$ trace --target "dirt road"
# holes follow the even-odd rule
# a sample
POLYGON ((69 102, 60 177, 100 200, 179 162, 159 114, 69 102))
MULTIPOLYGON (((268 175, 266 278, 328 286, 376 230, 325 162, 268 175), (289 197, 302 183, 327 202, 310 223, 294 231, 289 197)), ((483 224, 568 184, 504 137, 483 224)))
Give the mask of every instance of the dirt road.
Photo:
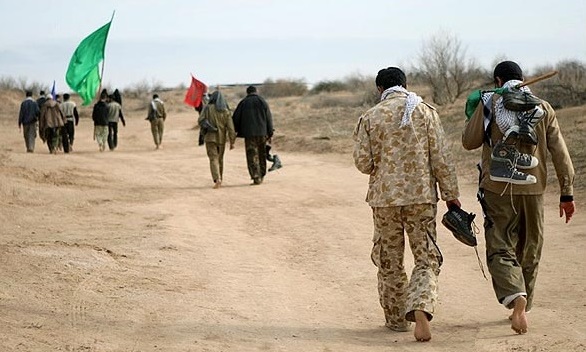
MULTIPOLYGON (((50 155, 38 139, 35 154, 25 154, 22 137, 12 120, 1 125, 0 174, 0 351, 428 351, 586 351, 585 219, 580 211, 568 226, 558 217, 556 194, 547 195, 546 241, 529 333, 518 337, 510 329, 506 311, 497 304, 489 282, 482 277, 473 249, 460 244, 440 225, 438 238, 445 260, 440 280, 440 305, 432 326, 433 340, 427 344, 415 343, 411 333, 396 333, 386 330, 376 291, 376 270, 369 260, 372 230, 370 210, 364 200, 367 178, 354 169, 350 156, 279 153, 285 168, 269 174, 262 186, 249 186, 242 141, 226 155, 225 188, 213 190, 204 147, 196 147, 193 115, 179 115, 168 118, 162 151, 154 151, 147 122, 138 116, 128 118, 128 127, 120 127, 119 150, 101 153, 91 137, 91 121, 81 120, 73 154, 50 155)), ((461 178, 462 202, 466 208, 478 214, 473 178, 461 178)), ((480 235, 480 251, 484 251, 484 241, 480 235)))

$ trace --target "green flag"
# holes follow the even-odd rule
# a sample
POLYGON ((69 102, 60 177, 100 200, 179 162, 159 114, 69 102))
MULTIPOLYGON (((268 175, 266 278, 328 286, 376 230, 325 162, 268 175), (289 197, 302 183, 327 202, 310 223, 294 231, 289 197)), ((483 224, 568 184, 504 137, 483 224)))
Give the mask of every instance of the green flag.
POLYGON ((476 90, 471 93, 467 98, 465 109, 465 113, 467 117, 466 122, 470 119, 474 113, 478 105, 481 101, 482 95, 483 93, 492 92, 501 95, 509 89, 506 88, 495 88, 495 89, 483 91, 481 90, 476 90))
POLYGON ((83 101, 83 105, 87 105, 91 103, 95 96, 100 85, 101 79, 99 69, 100 62, 104 59, 104 54, 106 42, 111 23, 110 21, 81 41, 74 53, 70 61, 66 76, 66 81, 70 88, 79 94, 83 101))

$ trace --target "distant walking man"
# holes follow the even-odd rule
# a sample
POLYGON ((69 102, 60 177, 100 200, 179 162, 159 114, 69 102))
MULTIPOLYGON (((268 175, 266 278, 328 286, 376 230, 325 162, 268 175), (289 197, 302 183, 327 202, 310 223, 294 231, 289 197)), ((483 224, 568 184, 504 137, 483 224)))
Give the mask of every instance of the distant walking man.
MULTIPOLYGON (((74 142, 75 126, 77 126, 79 122, 79 116, 75 102, 70 100, 70 94, 66 93, 62 96, 64 101, 60 105, 61 110, 65 119, 65 125, 64 129, 63 138, 68 139, 69 151, 72 151, 73 143, 74 142)), ((63 142, 64 145, 68 143, 63 142)))
POLYGON ((117 139, 118 129, 118 122, 121 121, 124 127, 126 124, 122 110, 122 105, 114 99, 114 95, 110 95, 108 103, 108 145, 110 150, 113 151, 117 148, 117 144, 118 138, 117 139))
POLYGON ((245 139, 245 146, 248 169, 250 176, 253 181, 252 185, 260 185, 266 173, 266 144, 272 137, 274 131, 272 117, 269 107, 265 100, 257 94, 257 89, 253 86, 249 86, 246 91, 248 95, 240 101, 232 116, 237 136, 245 139))
POLYGON ((108 135, 108 108, 107 101, 108 97, 107 92, 103 91, 100 96, 100 100, 95 104, 93 108, 92 117, 94 124, 94 138, 97 142, 99 146, 99 151, 102 152, 104 151, 106 146, 108 135))
POLYGON ((39 132, 43 141, 46 141, 50 154, 56 154, 60 136, 60 131, 64 125, 63 116, 58 103, 54 100, 50 94, 46 98, 41 108, 39 122, 39 132))
POLYGON ((431 340, 430 322, 434 315, 438 297, 438 277, 443 258, 436 241, 436 219, 438 198, 444 199, 447 207, 460 207, 458 183, 447 140, 437 112, 414 93, 407 91, 407 80, 404 72, 395 66, 378 71, 375 83, 381 97, 380 102, 361 116, 354 132, 355 147, 353 155, 355 164, 359 171, 370 176, 366 200, 373 210, 374 232, 371 259, 378 269, 378 282, 379 300, 384 312, 387 328, 396 331, 407 331, 411 322, 415 322, 414 336, 418 342, 431 340), (413 255, 414 265, 410 279, 406 275, 404 263, 406 236, 413 255))
POLYGON ((228 141, 230 145, 230 151, 234 148, 236 136, 229 107, 220 91, 214 91, 211 95, 209 102, 203 109, 202 113, 198 119, 198 123, 201 125, 203 121, 207 119, 209 125, 214 127, 214 130, 207 129, 204 135, 204 139, 209 160, 211 173, 214 184, 214 188, 220 188, 223 180, 224 159, 225 145, 228 141))
POLYGON ((150 122, 151 126, 151 130, 156 149, 160 149, 162 143, 164 128, 164 123, 167 117, 165 108, 164 103, 157 94, 153 94, 153 99, 149 105, 147 118, 150 122))
POLYGON ((46 94, 44 90, 40 90, 39 95, 40 93, 40 97, 36 100, 37 106, 38 104, 39 109, 41 109, 47 99, 47 98, 46 94))
POLYGON ((35 146, 35 140, 37 136, 36 132, 37 126, 37 122, 40 114, 40 110, 37 104, 32 97, 32 91, 26 91, 25 96, 26 96, 25 100, 21 104, 19 114, 18 125, 20 130, 22 127, 25 144, 27 153, 33 153, 35 146))

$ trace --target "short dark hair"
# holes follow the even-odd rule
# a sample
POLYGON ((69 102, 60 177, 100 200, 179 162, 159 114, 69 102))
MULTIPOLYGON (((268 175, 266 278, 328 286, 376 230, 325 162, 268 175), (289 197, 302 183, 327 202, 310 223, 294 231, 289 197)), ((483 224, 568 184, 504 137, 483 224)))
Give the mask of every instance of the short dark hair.
POLYGON ((375 82, 377 87, 382 87, 383 89, 387 89, 394 86, 401 86, 405 88, 407 87, 407 81, 405 73, 400 69, 396 67, 387 67, 389 68, 381 69, 378 73, 375 82))
POLYGON ((159 95, 157 94, 153 94, 153 99, 159 98, 159 95))
POLYGON ((257 91, 256 87, 255 87, 251 85, 247 87, 246 92, 248 94, 256 93, 257 91))
POLYGON ((70 94, 66 93, 64 93, 63 98, 65 101, 69 100, 70 98, 70 94))
POLYGON ((27 97, 31 97, 33 96, 33 92, 30 90, 26 90, 25 95, 27 97))
POLYGON ((46 94, 44 90, 40 90, 40 95, 45 95, 46 94))
POLYGON ((495 83, 498 76, 504 83, 511 80, 523 80, 523 74, 522 70, 518 64, 512 61, 503 61, 496 65, 493 74, 493 78, 495 83))

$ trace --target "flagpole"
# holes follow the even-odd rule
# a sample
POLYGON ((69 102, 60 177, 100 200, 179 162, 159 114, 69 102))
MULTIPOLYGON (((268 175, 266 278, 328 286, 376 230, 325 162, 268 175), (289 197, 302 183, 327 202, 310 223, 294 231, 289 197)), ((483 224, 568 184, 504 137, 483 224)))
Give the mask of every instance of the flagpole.
MULTIPOLYGON (((106 40, 104 41, 103 54, 104 52, 103 56, 101 72, 100 77, 100 84, 98 89, 98 93, 102 94, 101 93, 102 88, 102 84, 104 73, 106 53, 105 48, 106 44, 106 40)), ((115 10, 114 10, 109 23, 111 24, 113 20, 115 14, 115 10)), ((109 28, 108 31, 109 33, 109 28)))

